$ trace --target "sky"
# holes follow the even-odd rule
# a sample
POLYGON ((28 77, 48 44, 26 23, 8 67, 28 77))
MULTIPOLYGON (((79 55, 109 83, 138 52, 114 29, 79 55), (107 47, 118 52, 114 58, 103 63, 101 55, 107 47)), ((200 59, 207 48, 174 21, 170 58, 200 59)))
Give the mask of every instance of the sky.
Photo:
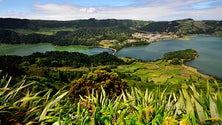
POLYGON ((0 0, 0 17, 3 18, 42 19, 40 20, 66 20, 87 19, 91 18, 102 19, 122 19, 145 20, 164 21, 168 21, 180 19, 191 18, 197 20, 222 20, 222 0, 0 0))

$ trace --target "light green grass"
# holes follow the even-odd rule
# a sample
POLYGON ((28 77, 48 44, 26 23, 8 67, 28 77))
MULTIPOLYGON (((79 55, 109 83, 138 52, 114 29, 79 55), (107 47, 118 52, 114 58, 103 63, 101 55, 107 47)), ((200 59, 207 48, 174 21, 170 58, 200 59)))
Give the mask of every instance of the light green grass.
MULTIPOLYGON (((131 64, 127 65, 122 65, 117 67, 117 68, 111 70, 118 72, 126 73, 130 73, 134 75, 136 75, 142 79, 142 82, 151 81, 152 81, 157 84, 162 84, 168 81, 171 83, 175 83, 175 84, 179 82, 183 82, 191 78, 189 77, 192 76, 192 79, 196 80, 202 83, 207 83, 205 82, 211 78, 209 77, 210 78, 204 77, 203 77, 201 73, 198 73, 187 68, 185 68, 179 65, 173 65, 161 60, 153 62, 135 62, 131 64)), ((134 83, 129 83, 132 84, 134 83)))

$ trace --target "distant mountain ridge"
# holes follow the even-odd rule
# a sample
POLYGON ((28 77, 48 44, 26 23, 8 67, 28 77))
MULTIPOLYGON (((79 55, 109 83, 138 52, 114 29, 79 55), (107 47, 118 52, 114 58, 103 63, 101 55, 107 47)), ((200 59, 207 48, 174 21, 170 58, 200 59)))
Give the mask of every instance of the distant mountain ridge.
POLYGON ((150 21, 128 20, 122 20, 110 19, 98 20, 93 18, 89 19, 81 20, 63 21, 47 20, 31 20, 27 19, 5 18, 0 18, 0 43, 8 43, 12 44, 17 43, 40 43, 44 42, 51 43, 57 45, 81 45, 98 46, 100 41, 105 40, 116 40, 121 43, 128 40, 132 39, 132 33, 153 33, 177 35, 177 36, 182 37, 186 35, 201 34, 220 36, 222 36, 222 21, 212 20, 196 21, 190 18, 186 19, 171 21, 150 21), (45 32, 51 32, 48 34, 45 32))
POLYGON ((222 21, 210 20, 196 21, 192 19, 184 19, 182 20, 170 21, 166 21, 154 22, 150 23, 147 25, 141 28, 142 31, 153 32, 172 32, 178 35, 196 34, 206 34, 221 35, 222 31, 222 21))
POLYGON ((109 19, 99 20, 92 18, 91 18, 87 20, 78 20, 64 21, 46 20, 32 20, 26 19, 8 18, 0 18, 0 28, 4 28, 17 29, 21 28, 26 29, 32 29, 37 30, 40 28, 50 28, 67 27, 71 28, 90 27, 134 27, 146 25, 150 21, 143 21, 127 20, 123 20, 109 19))

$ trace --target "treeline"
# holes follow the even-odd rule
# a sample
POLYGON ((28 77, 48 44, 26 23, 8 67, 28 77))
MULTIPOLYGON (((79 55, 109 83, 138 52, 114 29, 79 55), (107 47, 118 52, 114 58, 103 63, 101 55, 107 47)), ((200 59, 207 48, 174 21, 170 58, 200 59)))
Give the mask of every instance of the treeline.
POLYGON ((91 67, 105 65, 115 65, 122 64, 125 62, 124 61, 113 55, 109 54, 106 52, 91 56, 76 52, 65 52, 51 51, 53 52, 39 53, 35 53, 29 56, 22 57, 20 56, 0 56, 0 70, 2 70, 2 73, 5 74, 7 73, 14 76, 28 75, 32 75, 45 76, 49 72, 49 68, 52 67, 70 67, 74 68, 85 67, 91 67))
POLYGON ((27 29, 38 30, 42 28, 75 28, 96 27, 94 28, 103 27, 119 27, 123 28, 136 27, 140 27, 145 25, 150 22, 147 21, 143 21, 129 20, 119 20, 113 19, 97 20, 93 18, 86 20, 77 20, 67 21, 43 20, 31 20, 25 19, 7 18, 0 18, 0 28, 15 29, 27 29))
POLYGON ((183 20, 167 21, 153 22, 139 29, 143 30, 141 31, 154 32, 158 32, 162 33, 163 32, 167 33, 171 32, 179 36, 194 34, 208 34, 221 36, 222 34, 222 21, 207 20, 201 21, 196 21, 192 19, 185 19, 183 20))
POLYGON ((74 31, 58 31, 56 34, 52 35, 47 35, 34 33, 30 34, 21 34, 11 30, 8 30, 4 29, 0 30, 0 43, 14 44, 27 43, 32 43, 30 44, 39 43, 51 43, 55 45, 63 45, 61 46, 70 45, 82 45, 93 46, 97 46, 99 41, 104 40, 112 40, 114 39, 120 41, 118 42, 122 42, 130 38, 131 38, 131 33, 133 33, 129 30, 117 28, 81 28, 74 31))
POLYGON ((28 43, 34 44, 35 43, 49 42, 50 41, 53 39, 51 36, 40 34, 32 34, 22 35, 16 32, 11 30, 7 30, 3 29, 4 30, 0 30, 0 43, 13 44, 28 43))
POLYGON ((55 38, 53 42, 53 44, 58 45, 86 45, 97 46, 99 41, 104 40, 119 40, 117 41, 122 42, 128 39, 129 38, 131 38, 131 33, 133 32, 127 29, 119 28, 115 28, 115 27, 113 28, 80 28, 72 32, 70 31, 60 31, 56 33, 53 37, 55 38))

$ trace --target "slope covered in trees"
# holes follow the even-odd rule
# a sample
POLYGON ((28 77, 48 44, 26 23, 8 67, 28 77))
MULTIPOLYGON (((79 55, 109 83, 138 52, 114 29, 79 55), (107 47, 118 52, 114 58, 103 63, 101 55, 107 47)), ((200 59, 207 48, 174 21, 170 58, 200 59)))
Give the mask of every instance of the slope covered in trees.
POLYGON ((51 43, 55 45, 78 45, 99 46, 99 42, 103 40, 116 40, 121 43, 128 40, 132 39, 132 34, 137 32, 144 33, 155 33, 174 34, 180 37, 185 35, 196 34, 206 34, 222 36, 222 21, 195 21, 191 19, 178 20, 174 21, 162 21, 156 22, 146 21, 124 20, 118 20, 112 19, 100 20, 92 19, 84 20, 62 21, 35 20, 21 19, 0 18, 0 43, 40 43, 44 42, 51 43), (48 34, 45 32, 49 32, 48 34))
POLYGON ((125 20, 108 19, 104 20, 97 20, 93 18, 86 20, 80 20, 64 21, 46 20, 31 20, 25 19, 7 18, 0 18, 0 28, 17 29, 29 29, 38 30, 41 28, 55 28, 64 27, 73 28, 96 27, 96 28, 101 27, 119 27, 126 28, 133 27, 137 27, 145 25, 150 22, 144 21, 125 20))
POLYGON ((182 20, 169 21, 157 22, 153 22, 141 28, 142 31, 153 32, 172 32, 179 36, 193 34, 208 34, 217 35, 221 36, 222 26, 222 21, 216 21, 208 20, 200 21, 196 21, 192 19, 186 19, 182 20))
POLYGON ((95 55, 89 56, 81 53, 75 52, 72 53, 68 52, 62 52, 52 51, 54 52, 39 53, 35 53, 29 56, 22 57, 18 56, 0 56, 0 69, 4 71, 3 72, 4 74, 9 73, 9 75, 17 76, 26 75, 32 75, 47 76, 49 67, 71 67, 75 68, 82 67, 102 66, 103 65, 113 65, 124 64, 123 60, 122 60, 115 56, 107 53, 105 52, 95 55), (36 71, 40 71, 39 73, 36 71))

